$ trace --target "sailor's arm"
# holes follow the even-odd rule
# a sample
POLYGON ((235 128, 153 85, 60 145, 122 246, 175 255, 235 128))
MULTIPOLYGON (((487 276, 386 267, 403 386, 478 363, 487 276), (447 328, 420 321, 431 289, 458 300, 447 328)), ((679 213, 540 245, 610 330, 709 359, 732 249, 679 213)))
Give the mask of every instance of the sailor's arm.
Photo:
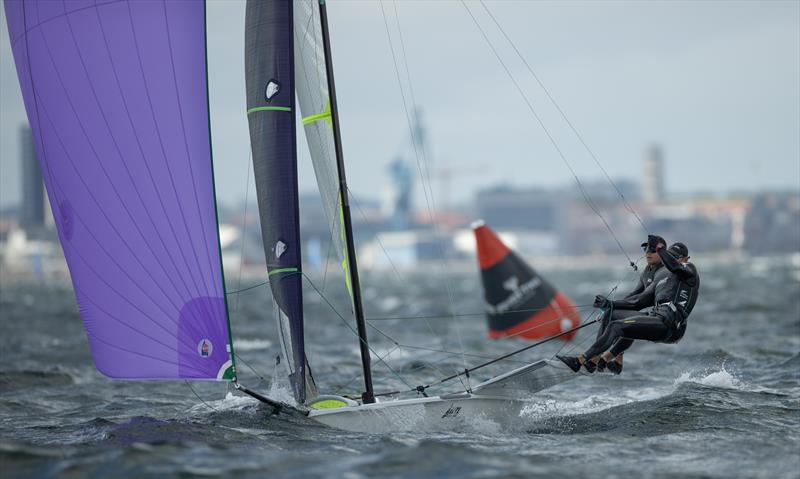
POLYGON ((626 298, 630 298, 643 292, 645 288, 644 279, 644 272, 641 276, 640 274, 636 287, 634 289, 624 296, 626 298))
POLYGON ((640 310, 646 307, 651 306, 655 303, 655 283, 652 283, 639 294, 619 300, 612 301, 612 305, 614 309, 635 310, 640 310))
POLYGON ((685 263, 680 263, 673 255, 663 248, 658 250, 658 253, 665 267, 672 273, 676 275, 683 280, 690 280, 696 276, 696 271, 689 265, 685 263))

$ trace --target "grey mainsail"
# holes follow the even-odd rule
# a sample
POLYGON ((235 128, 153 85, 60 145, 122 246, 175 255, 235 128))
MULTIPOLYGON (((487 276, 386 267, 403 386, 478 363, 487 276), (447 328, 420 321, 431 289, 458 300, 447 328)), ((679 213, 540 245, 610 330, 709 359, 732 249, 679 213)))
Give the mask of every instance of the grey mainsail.
POLYGON ((294 57, 292 27, 293 2, 289 0, 264 2, 248 1, 246 9, 245 44, 247 107, 254 170, 263 242, 280 337, 295 399, 300 405, 316 394, 306 359, 304 342, 301 255, 299 225, 294 86, 294 57))

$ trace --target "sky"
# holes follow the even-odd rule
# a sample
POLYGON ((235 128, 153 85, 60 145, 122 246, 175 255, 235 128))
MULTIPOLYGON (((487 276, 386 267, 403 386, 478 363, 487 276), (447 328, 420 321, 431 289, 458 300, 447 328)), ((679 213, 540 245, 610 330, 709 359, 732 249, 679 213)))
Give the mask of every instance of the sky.
MULTIPOLYGON (((705 192, 714 194, 771 189, 800 189, 800 1, 556 1, 485 1, 486 6, 612 178, 635 179, 641 175, 643 149, 654 143, 663 146, 667 189, 671 193, 705 192)), ((420 165, 431 170, 434 202, 467 202, 478 190, 496 185, 555 187, 573 182, 570 166, 582 180, 602 178, 602 173, 478 1, 416 1, 330 0, 328 8, 344 152, 350 189, 356 197, 379 199, 389 187, 388 162, 402 154, 411 161, 418 180, 420 165), (406 109, 421 108, 428 131, 428 148, 417 164, 410 141, 406 109), (469 15, 471 11, 512 75, 511 80, 469 15), (512 82, 517 81, 547 131, 538 122, 512 82), (549 133, 564 155, 563 160, 548 138, 549 133), (439 172, 453 171, 447 183, 439 172)), ((221 202, 234 205, 253 192, 244 91, 244 0, 208 1, 209 81, 217 192, 221 202)), ((20 200, 18 130, 26 121, 10 47, 4 13, 0 35, 0 209, 20 200)), ((300 190, 315 191, 315 181, 302 129, 298 128, 300 190)), ((418 182, 415 197, 416 207, 424 207, 425 201, 418 182)))

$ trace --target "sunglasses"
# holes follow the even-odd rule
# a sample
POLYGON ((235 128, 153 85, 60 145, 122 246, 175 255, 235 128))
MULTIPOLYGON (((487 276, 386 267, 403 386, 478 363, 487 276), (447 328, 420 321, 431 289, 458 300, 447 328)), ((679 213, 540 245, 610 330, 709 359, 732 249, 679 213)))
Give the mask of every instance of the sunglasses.
POLYGON ((648 246, 644 246, 642 250, 646 253, 654 253, 658 251, 653 247, 648 246))

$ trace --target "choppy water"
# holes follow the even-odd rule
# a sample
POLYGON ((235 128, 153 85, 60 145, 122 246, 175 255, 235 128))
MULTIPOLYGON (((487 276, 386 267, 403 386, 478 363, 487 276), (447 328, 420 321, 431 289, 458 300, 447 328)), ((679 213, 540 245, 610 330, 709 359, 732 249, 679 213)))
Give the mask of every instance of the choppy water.
MULTIPOLYGON (((535 396, 513 430, 501 430, 487 423, 467 425, 451 433, 420 432, 368 435, 340 432, 293 415, 274 415, 249 398, 228 393, 226 385, 171 383, 114 382, 94 370, 69 285, 4 281, 0 294, 2 319, 0 379, 0 461, 3 477, 60 476, 64 477, 105 476, 119 477, 235 475, 239 477, 674 477, 799 477, 800 463, 800 263, 796 257, 753 261, 732 265, 699 264, 704 286, 684 340, 678 345, 636 344, 626 357, 625 373, 618 377, 605 375, 576 380, 535 396)), ((375 349, 399 375, 375 360, 374 368, 378 390, 404 387, 398 375, 412 386, 440 376, 521 344, 486 340, 483 317, 466 315, 453 319, 373 321, 370 333, 375 349), (451 355, 427 350, 397 349, 382 333, 410 346, 460 351, 459 340, 472 356, 451 355)), ((367 315, 374 318, 441 314, 451 309, 467 314, 481 311, 478 278, 473 271, 442 276, 434 269, 423 274, 364 275, 367 315)), ((277 351, 267 290, 260 287, 231 298, 242 382, 280 398, 287 398, 286 387, 273 379, 277 351)), ((313 370, 323 392, 358 392, 360 363, 353 335, 310 287, 307 291, 308 341, 313 370)), ((614 285, 622 271, 547 271, 545 275, 581 304, 614 285)), ((346 310, 347 298, 330 273, 324 279, 325 293, 336 307, 346 310)), ((554 354, 559 344, 514 358, 523 362, 554 354)), ((511 362, 475 375, 479 380, 521 363, 511 362)), ((594 331, 585 331, 575 342, 585 347, 594 331)), ((311 278, 322 289, 322 274, 311 278)))

